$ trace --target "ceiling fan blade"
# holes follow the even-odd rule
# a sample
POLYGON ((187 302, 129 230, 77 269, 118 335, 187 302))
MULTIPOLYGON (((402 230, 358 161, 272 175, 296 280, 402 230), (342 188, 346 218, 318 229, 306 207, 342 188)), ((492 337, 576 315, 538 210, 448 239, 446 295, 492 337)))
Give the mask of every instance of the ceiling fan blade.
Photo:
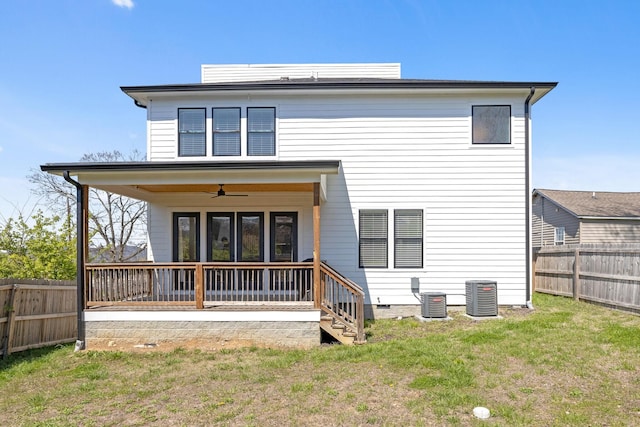
POLYGON ((224 187, 223 189, 224 184, 217 184, 219 185, 219 189, 215 192, 205 192, 205 193, 214 195, 210 198, 216 198, 225 196, 234 197, 246 197, 249 195, 247 194, 229 194, 225 192, 224 187))

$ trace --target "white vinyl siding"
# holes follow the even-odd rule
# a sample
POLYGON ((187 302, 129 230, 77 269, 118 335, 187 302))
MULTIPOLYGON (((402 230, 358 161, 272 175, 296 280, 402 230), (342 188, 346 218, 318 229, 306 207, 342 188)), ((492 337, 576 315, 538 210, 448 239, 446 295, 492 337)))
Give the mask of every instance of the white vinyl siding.
POLYGON ((269 80, 279 80, 283 78, 296 79, 313 77, 318 78, 385 78, 389 79, 400 78, 400 63, 385 63, 363 64, 353 63, 355 64, 259 64, 215 65, 205 64, 201 66, 201 83, 240 82, 251 82, 269 80))
POLYGON ((359 216, 359 266, 362 268, 367 267, 386 268, 388 264, 388 214, 386 210, 361 210, 359 216))
POLYGON ((499 304, 522 304, 526 302, 526 200, 531 193, 525 184, 524 110, 524 97, 398 96, 394 97, 354 96, 344 101, 337 97, 303 100, 282 100, 278 106, 278 156, 280 160, 341 159, 342 175, 328 177, 327 202, 322 205, 322 257, 338 270, 367 289, 367 304, 413 304, 416 300, 410 292, 410 276, 393 268, 394 259, 389 259, 389 268, 359 269, 357 241, 354 237, 360 208, 411 209, 424 205, 424 229, 423 268, 411 271, 411 277, 420 278, 421 289, 451 293, 449 304, 464 304, 465 280, 484 279, 497 281, 499 304), (508 145, 471 145, 471 106, 475 104, 512 105, 512 143, 508 145))
MULTIPOLYGON (((418 277, 423 290, 447 292, 449 304, 464 304, 465 280, 496 280, 499 304, 524 304, 526 276, 526 202, 531 193, 525 182, 524 101, 528 93, 512 95, 467 93, 459 95, 351 95, 253 96, 251 101, 230 95, 203 103, 206 108, 236 106, 243 108, 271 106, 277 107, 277 153, 272 159, 282 161, 307 160, 341 160, 340 175, 327 175, 327 200, 321 204, 321 258, 367 290, 367 304, 416 304, 410 289, 410 277, 418 277), (391 215, 395 210, 414 209, 423 208, 423 266, 407 272, 395 268, 395 250, 388 250, 387 268, 359 268, 359 211, 364 210, 387 210, 391 215), (511 144, 472 144, 472 105, 511 105, 511 144)), ((170 111, 181 105, 189 105, 189 98, 168 101, 154 101, 150 114, 152 160, 166 160, 177 141, 169 141, 170 111)), ((265 211, 289 211, 278 205, 287 203, 287 193, 281 198, 263 192, 258 200, 254 195, 232 202, 247 204, 245 210, 255 211, 254 204, 266 205, 265 211)), ((302 260, 312 256, 313 239, 300 246, 302 260)), ((211 198, 196 199, 205 213, 211 198)), ((393 236, 393 221, 389 221, 389 235, 393 236)), ((188 198, 179 202, 190 206, 188 198)), ((312 200, 304 209, 311 211, 312 200)))

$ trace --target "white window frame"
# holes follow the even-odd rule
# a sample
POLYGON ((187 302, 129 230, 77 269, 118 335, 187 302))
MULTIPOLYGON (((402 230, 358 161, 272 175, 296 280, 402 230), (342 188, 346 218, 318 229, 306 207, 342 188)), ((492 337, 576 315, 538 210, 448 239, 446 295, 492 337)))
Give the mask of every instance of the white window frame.
POLYGON ((565 243, 565 238, 566 234, 565 227, 555 227, 554 230, 554 245, 564 245, 565 243))
POLYGON ((276 107, 247 107, 246 112, 246 155, 250 157, 271 157, 276 156, 277 150, 277 116, 276 107), (250 110, 272 110, 273 114, 273 124, 271 132, 262 130, 256 131, 251 131, 250 110), (273 141, 272 152, 265 154, 266 153, 251 154, 251 136, 254 134, 273 134, 273 141))
POLYGON ((178 108, 177 121, 178 140, 177 149, 178 157, 201 157, 206 156, 207 144, 207 130, 206 132, 207 125, 206 108, 198 108, 194 107, 190 108, 178 108), (201 129, 181 128, 181 113, 189 110, 193 111, 197 110, 203 113, 203 121, 201 129), (198 152, 193 154, 183 154, 183 136, 194 135, 201 135, 203 136, 202 148, 202 152, 198 152))
POLYGON ((388 221, 389 219, 388 210, 382 209, 361 209, 359 212, 359 246, 358 250, 359 254, 359 268, 388 268, 388 246, 389 242, 388 231, 388 221))
POLYGON ((217 157, 240 156, 242 153, 242 116, 240 107, 212 107, 212 156, 217 157), (232 110, 237 111, 238 122, 238 126, 237 130, 220 129, 216 129, 216 110, 232 110), (237 154, 216 153, 216 136, 232 135, 231 134, 237 135, 238 141, 237 154))
POLYGON ((399 209, 394 211, 394 268, 398 269, 403 268, 423 268, 423 254, 424 240, 423 223, 424 217, 422 209, 399 209), (401 221, 403 217, 408 221, 401 221), (409 262, 410 258, 416 262, 409 262), (404 257, 400 255, 404 253, 404 257))

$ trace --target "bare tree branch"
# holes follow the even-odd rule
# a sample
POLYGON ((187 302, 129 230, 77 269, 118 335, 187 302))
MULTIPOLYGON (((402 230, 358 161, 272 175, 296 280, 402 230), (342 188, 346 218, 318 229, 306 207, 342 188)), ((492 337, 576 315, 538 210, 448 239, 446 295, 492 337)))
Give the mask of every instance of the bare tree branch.
MULTIPOLYGON (((138 259, 138 256, 146 251, 146 217, 147 207, 145 202, 97 189, 91 188, 89 192, 89 232, 92 237, 92 243, 98 250, 97 259, 109 262, 121 262, 138 259), (134 237, 144 237, 145 242, 134 242, 134 237)), ((40 171, 33 171, 27 178, 36 187, 31 191, 43 200, 49 208, 66 219, 67 223, 75 222, 75 208, 76 198, 75 189, 60 177, 40 171)), ((144 156, 136 150, 127 157, 117 150, 86 154, 79 160, 83 162, 118 162, 143 160, 144 156)))

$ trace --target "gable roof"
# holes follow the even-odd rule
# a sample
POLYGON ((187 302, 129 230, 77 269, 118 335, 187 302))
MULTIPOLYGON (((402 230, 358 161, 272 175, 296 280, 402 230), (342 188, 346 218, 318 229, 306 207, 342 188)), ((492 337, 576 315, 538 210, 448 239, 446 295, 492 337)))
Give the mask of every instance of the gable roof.
POLYGON ((604 192, 582 191, 548 190, 550 189, 535 189, 533 195, 541 195, 579 218, 621 218, 640 219, 640 192, 604 192))

